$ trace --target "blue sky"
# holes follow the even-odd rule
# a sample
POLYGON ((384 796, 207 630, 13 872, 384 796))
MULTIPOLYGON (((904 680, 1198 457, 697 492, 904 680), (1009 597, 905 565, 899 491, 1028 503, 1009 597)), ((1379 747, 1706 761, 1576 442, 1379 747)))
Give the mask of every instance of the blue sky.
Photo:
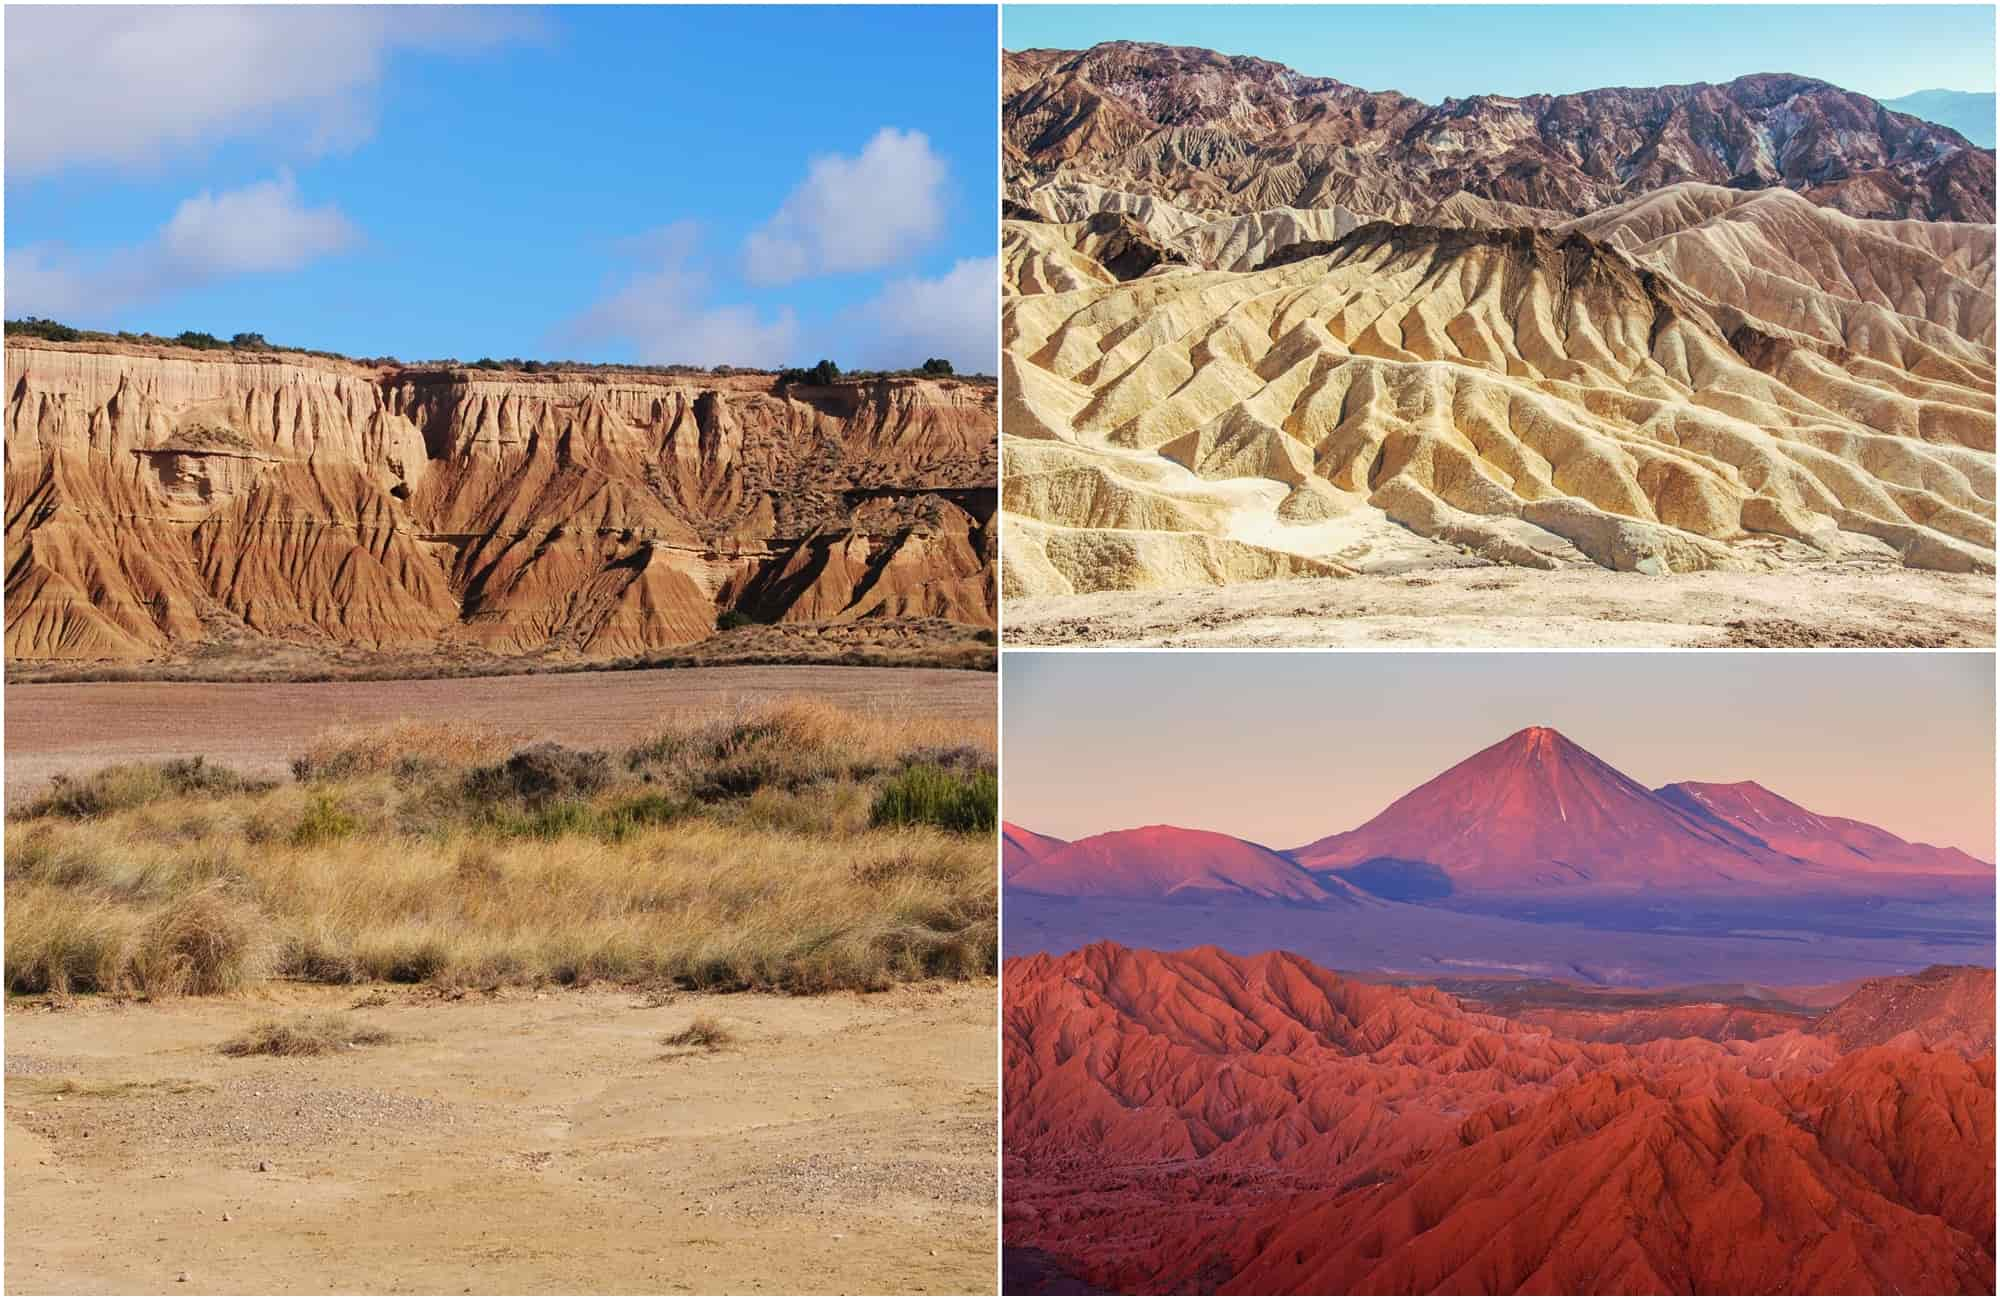
POLYGON ((1429 103, 1481 94, 1563 93, 1603 87, 1718 82, 1755 72, 1786 72, 1816 77, 1881 99, 1933 87, 1977 92, 1994 90, 1995 10, 1991 4, 1952 6, 1697 5, 1679 6, 1336 5, 1008 6, 1002 19, 1005 48, 1080 48, 1112 39, 1150 40, 1268 58, 1309 74, 1329 76, 1372 90, 1397 90, 1429 103))
POLYGON ((43 314, 85 327, 160 332, 257 330, 275 342, 408 359, 479 355, 778 365, 831 357, 846 367, 910 365, 943 354, 963 370, 994 368, 997 217, 995 14, 989 7, 384 9, 275 7, 256 9, 8 9, 6 13, 6 315, 43 314))

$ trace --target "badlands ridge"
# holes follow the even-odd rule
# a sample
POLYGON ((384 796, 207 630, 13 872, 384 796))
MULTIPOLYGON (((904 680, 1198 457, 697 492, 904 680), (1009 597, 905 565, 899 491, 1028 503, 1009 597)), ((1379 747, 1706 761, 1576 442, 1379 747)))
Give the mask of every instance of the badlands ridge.
POLYGON ((1004 972, 1004 1233, 1010 1273, 1039 1275, 1009 1293, 1069 1290, 1060 1279, 1129 1293, 1317 1294, 1991 1294, 1995 1280, 1993 971, 1947 966, 1868 983, 1823 1012, 1798 1004, 1751 1015, 1693 994, 1634 1011, 1548 1016, 1492 1009, 1436 989, 1392 987, 1338 975, 1285 952, 1238 957, 1212 947, 1163 954, 1098 943, 1073 954, 1010 959, 1004 972))
POLYGON ((781 386, 775 376, 611 372, 526 374, 366 365, 293 354, 236 355, 111 344, 53 344, 9 338, 6 350, 7 660, 155 660, 242 636, 421 655, 452 650, 597 659, 704 641, 727 613, 755 622, 816 625, 923 619, 990 627, 996 618, 991 523, 997 455, 994 388, 969 380, 890 378, 781 386))
POLYGON ((1895 567, 1987 576, 1994 570, 1994 154, 1836 88, 1794 77, 1516 101, 1455 101, 1438 109, 1207 52, 1121 44, 1007 55, 1005 121, 1009 195, 1003 233, 1006 594, 1034 598, 1479 564, 1663 574, 1895 567))

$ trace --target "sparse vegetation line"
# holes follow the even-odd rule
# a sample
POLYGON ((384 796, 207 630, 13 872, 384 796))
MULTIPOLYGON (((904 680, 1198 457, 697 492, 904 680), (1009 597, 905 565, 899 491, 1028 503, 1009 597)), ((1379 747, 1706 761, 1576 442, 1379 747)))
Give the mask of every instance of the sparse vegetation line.
POLYGON ((885 721, 804 700, 670 725, 620 753, 521 743, 488 727, 422 722, 324 734, 293 761, 291 781, 256 781, 197 758, 119 765, 60 781, 7 818, 5 977, 13 994, 173 996, 232 992, 268 979, 423 982, 451 987, 608 981, 705 989, 881 989, 903 980, 980 976, 996 970, 995 779, 991 722, 885 721))
POLYGON ((470 362, 451 357, 405 362, 393 356, 353 356, 333 351, 270 344, 260 332, 239 332, 226 339, 204 331, 186 330, 174 336, 90 330, 39 317, 29 316, 4 321, 5 336, 55 343, 118 343, 239 354, 291 354, 408 371, 448 371, 473 370, 536 374, 561 372, 622 373, 724 377, 735 375, 776 375, 783 387, 797 382, 818 385, 892 378, 956 378, 975 383, 994 383, 996 377, 982 374, 957 375, 948 359, 927 358, 919 365, 901 369, 844 371, 826 358, 807 368, 775 369, 720 364, 707 367, 683 364, 605 363, 568 360, 481 357, 470 362))

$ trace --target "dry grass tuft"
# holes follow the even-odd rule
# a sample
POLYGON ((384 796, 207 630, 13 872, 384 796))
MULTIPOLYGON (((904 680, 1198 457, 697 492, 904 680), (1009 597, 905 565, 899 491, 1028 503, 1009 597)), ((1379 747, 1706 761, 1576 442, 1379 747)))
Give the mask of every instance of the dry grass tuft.
POLYGON ((687 1027, 662 1036, 660 1040, 663 1046, 695 1048, 711 1052, 735 1042, 735 1035, 714 1016, 703 1015, 695 1017, 687 1027))
POLYGON ((303 780, 274 786, 209 781, 135 801, 112 798, 87 817, 46 806, 7 819, 5 982, 18 993, 223 994, 272 976, 332 983, 407 982, 450 988, 611 981, 659 989, 874 990, 905 980, 991 975, 997 964, 997 887, 991 821, 991 725, 894 720, 792 701, 664 727, 644 745, 601 759, 572 751, 511 750, 503 738, 462 728, 404 727, 323 737, 297 763, 303 780))
POLYGON ((468 767, 500 760, 511 750, 516 739, 491 727, 470 723, 403 719, 389 724, 364 728, 342 727, 323 731, 292 764, 294 777, 301 782, 342 780, 381 773, 400 772, 406 776, 428 771, 468 767))
POLYGON ((244 1033, 221 1044, 218 1050, 225 1055, 241 1057, 259 1055, 288 1057, 321 1055, 363 1046, 381 1045, 393 1041, 393 1035, 383 1030, 362 1025, 342 1013, 308 1013, 285 1020, 265 1020, 244 1033))

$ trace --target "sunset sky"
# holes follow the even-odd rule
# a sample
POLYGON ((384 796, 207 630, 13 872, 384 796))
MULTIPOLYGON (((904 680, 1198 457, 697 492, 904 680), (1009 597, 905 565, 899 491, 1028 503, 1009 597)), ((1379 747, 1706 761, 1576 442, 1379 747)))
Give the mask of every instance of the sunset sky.
POLYGON ((1868 821, 1909 839, 1952 845, 1991 861, 1994 855, 1994 686, 1990 655, 1981 653, 1727 652, 1675 653, 1016 653, 1003 658, 1004 817, 1034 830, 1066 838, 1159 822, 1226 832, 1282 849, 1355 827, 1425 780, 1523 726, 1548 724, 1649 788, 1679 780, 1755 781, 1815 811, 1868 821))

